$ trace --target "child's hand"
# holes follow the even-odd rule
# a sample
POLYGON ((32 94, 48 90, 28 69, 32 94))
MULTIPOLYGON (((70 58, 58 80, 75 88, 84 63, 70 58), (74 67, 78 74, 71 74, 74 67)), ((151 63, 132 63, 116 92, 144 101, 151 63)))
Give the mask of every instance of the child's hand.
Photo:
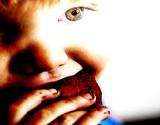
POLYGON ((85 111, 84 108, 89 107, 95 103, 97 97, 93 97, 89 94, 85 94, 70 98, 58 101, 56 101, 47 106, 46 106, 39 110, 33 113, 33 117, 30 113, 31 110, 32 112, 36 108, 44 101, 49 100, 53 100, 59 96, 61 92, 54 90, 56 89, 51 89, 47 90, 43 89, 44 90, 36 90, 29 93, 25 95, 18 100, 10 106, 9 111, 10 118, 9 125, 19 125, 22 121, 26 125, 47 125, 51 123, 51 124, 56 125, 54 124, 67 125, 71 125, 75 123, 82 125, 96 125, 101 121, 109 116, 109 112, 107 108, 103 107, 93 109, 90 111, 85 111), (26 116, 28 117, 29 115, 29 120, 25 121, 24 120, 26 116))

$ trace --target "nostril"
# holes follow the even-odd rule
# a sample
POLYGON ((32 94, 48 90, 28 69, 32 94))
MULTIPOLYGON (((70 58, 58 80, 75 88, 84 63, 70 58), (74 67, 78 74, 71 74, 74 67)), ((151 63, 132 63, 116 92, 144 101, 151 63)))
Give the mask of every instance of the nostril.
POLYGON ((39 66, 31 51, 30 50, 27 50, 23 51, 17 54, 11 59, 10 66, 9 65, 10 70, 13 74, 22 75, 35 75, 43 71, 45 71, 45 69, 41 67, 39 67, 39 66))

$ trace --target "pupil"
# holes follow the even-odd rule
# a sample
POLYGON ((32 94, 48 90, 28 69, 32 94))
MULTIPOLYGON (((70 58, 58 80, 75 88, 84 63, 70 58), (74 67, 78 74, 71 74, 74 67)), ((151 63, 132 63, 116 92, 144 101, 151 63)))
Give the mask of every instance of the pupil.
POLYGON ((76 10, 74 10, 70 13, 74 16, 78 14, 78 11, 76 10))

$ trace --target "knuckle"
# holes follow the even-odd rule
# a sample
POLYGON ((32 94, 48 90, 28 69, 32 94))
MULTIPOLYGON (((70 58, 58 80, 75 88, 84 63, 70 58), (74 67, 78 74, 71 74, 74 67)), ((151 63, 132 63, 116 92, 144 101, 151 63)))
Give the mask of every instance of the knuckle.
POLYGON ((65 99, 64 102, 66 104, 75 104, 76 102, 77 101, 73 98, 67 98, 69 99, 65 99))
POLYGON ((66 125, 71 122, 74 121, 74 117, 70 115, 65 114, 59 119, 63 122, 62 123, 66 125))
POLYGON ((68 105, 72 105, 72 107, 75 107, 77 108, 80 107, 78 108, 82 107, 86 107, 91 105, 92 103, 90 101, 86 101, 88 100, 81 98, 83 97, 78 96, 76 97, 74 97, 68 98, 64 100, 64 104, 68 105))
POLYGON ((88 120, 92 121, 96 119, 95 118, 93 115, 89 115, 88 118, 88 120))
POLYGON ((73 117, 69 115, 65 114, 61 117, 61 120, 65 121, 69 121, 73 119, 73 117))
POLYGON ((79 101, 74 98, 69 98, 68 100, 68 104, 69 103, 75 104, 79 101))
POLYGON ((36 113, 35 116, 41 118, 45 118, 52 115, 52 112, 49 110, 46 109, 42 109, 36 113))

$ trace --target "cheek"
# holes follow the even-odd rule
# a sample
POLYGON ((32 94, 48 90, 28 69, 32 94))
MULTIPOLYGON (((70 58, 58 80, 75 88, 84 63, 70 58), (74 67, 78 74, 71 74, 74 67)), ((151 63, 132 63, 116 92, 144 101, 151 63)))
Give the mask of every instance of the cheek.
POLYGON ((62 43, 67 46, 73 45, 85 48, 86 49, 92 53, 95 54, 93 53, 100 55, 105 57, 103 58, 108 58, 110 55, 110 49, 109 42, 105 40, 104 35, 105 37, 105 34, 102 29, 102 25, 99 18, 94 18, 97 16, 93 15, 89 15, 88 17, 83 19, 79 21, 74 22, 62 23, 62 25, 60 24, 62 28, 61 31, 62 35, 61 36, 61 41, 63 41, 62 43))
POLYGON ((1 50, 1 47, 0 50, 1 51, 0 54, 0 88, 4 87, 4 85, 5 87, 7 83, 9 78, 9 61, 11 57, 10 56, 9 52, 8 52, 1 50))
POLYGON ((74 22, 64 23, 62 31, 65 37, 61 37, 64 39, 62 40, 66 48, 74 47, 75 46, 79 48, 80 50, 84 50, 81 52, 84 52, 86 56, 84 58, 87 56, 90 57, 87 59, 90 59, 90 62, 95 62, 96 65, 102 65, 96 67, 101 67, 105 66, 110 55, 109 49, 106 49, 109 47, 105 45, 107 44, 103 38, 102 33, 103 32, 98 25, 98 21, 99 19, 94 20, 95 16, 94 18, 86 18, 79 21, 74 22))
POLYGON ((47 14, 41 15, 38 19, 37 26, 38 24, 38 29, 36 29, 37 37, 38 38, 45 42, 45 44, 52 48, 59 47, 65 48, 69 48, 71 46, 77 46, 77 47, 86 49, 91 55, 100 55, 95 59, 97 60, 99 56, 101 60, 103 58, 105 59, 109 57, 110 56, 110 52, 108 44, 110 42, 107 42, 103 37, 107 35, 102 31, 103 25, 101 19, 99 16, 100 14, 97 12, 91 12, 89 11, 81 20, 77 21, 66 21, 68 20, 58 22, 58 21, 54 20, 57 18, 55 17, 49 18, 49 19, 43 16, 47 14))

